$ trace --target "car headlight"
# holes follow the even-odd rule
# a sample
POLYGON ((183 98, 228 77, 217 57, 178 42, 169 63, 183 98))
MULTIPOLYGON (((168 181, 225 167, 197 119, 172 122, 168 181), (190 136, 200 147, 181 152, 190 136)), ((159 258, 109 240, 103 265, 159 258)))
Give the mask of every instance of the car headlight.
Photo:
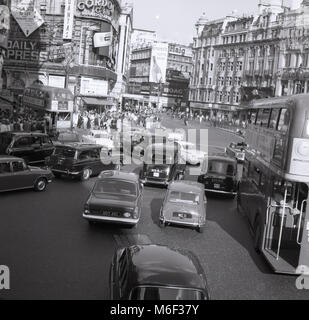
POLYGON ((131 213, 129 213, 127 212, 122 215, 126 218, 130 218, 131 217, 131 213))
POLYGON ((90 214, 90 209, 88 204, 86 204, 84 208, 84 213, 86 214, 90 214))

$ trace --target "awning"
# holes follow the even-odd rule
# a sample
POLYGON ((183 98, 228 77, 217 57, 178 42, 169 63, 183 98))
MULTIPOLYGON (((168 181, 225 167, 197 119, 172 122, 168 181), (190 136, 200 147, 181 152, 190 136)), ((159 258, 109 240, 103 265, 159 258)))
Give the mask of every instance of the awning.
POLYGON ((86 105, 103 106, 112 106, 114 105, 113 101, 102 98, 98 98, 84 97, 86 98, 82 98, 84 102, 86 105))

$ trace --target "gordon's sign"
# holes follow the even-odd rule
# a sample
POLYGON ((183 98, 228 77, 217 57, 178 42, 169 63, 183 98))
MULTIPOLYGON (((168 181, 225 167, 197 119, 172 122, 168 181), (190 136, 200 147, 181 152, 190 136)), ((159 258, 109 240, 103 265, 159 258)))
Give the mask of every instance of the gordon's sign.
POLYGON ((77 6, 76 15, 78 15, 82 17, 94 18, 112 21, 112 20, 116 19, 115 14, 119 14, 120 13, 115 11, 120 11, 119 10, 117 5, 117 10, 116 9, 115 1, 109 0, 77 0, 77 6))

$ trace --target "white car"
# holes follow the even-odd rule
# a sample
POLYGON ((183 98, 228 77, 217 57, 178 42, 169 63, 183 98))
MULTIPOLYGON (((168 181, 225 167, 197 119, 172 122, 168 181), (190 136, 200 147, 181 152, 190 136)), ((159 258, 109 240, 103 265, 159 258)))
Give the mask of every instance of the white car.
POLYGON ((204 158, 207 156, 207 152, 201 151, 203 150, 198 150, 196 145, 194 143, 183 141, 176 141, 176 142, 180 148, 180 155, 182 160, 191 165, 197 165, 203 162, 204 158))
POLYGON ((106 147, 110 150, 111 150, 115 147, 114 144, 113 140, 111 138, 110 134, 106 131, 95 130, 91 130, 89 135, 83 135, 82 138, 82 142, 84 143, 95 144, 100 145, 106 147))

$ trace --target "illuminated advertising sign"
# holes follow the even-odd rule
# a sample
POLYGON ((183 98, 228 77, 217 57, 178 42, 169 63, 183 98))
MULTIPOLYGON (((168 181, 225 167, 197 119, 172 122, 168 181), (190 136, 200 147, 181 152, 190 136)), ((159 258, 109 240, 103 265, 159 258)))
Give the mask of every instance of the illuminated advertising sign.
POLYGON ((11 60, 19 61, 36 62, 47 62, 48 60, 48 52, 44 51, 41 51, 40 45, 40 41, 30 40, 8 40, 8 49, 6 53, 5 54, 5 58, 11 60))
POLYGON ((81 81, 81 88, 80 92, 82 95, 89 96, 107 96, 108 92, 108 82, 105 80, 101 80, 89 78, 82 78, 81 81))
POLYGON ((8 7, 3 5, 0 5, 0 47, 6 49, 7 49, 8 35, 8 31, 10 27, 10 12, 8 7))
POLYGON ((152 52, 150 69, 150 73, 149 82, 157 83, 161 82, 162 83, 166 82, 166 74, 168 55, 168 44, 166 43, 154 43, 152 47, 152 52))
POLYGON ((12 15, 22 30, 26 37, 28 37, 44 23, 44 21, 42 17, 38 11, 35 6, 35 0, 12 0, 11 5, 11 9, 12 15))
POLYGON ((185 46, 178 45, 174 44, 170 44, 169 47, 169 53, 171 54, 183 56, 192 57, 192 49, 185 46))
POLYGON ((118 5, 116 5, 116 1, 110 0, 77 0, 76 11, 76 15, 80 17, 84 17, 97 19, 106 20, 112 23, 114 27, 118 27, 118 21, 120 13, 120 9, 118 9, 118 5))
POLYGON ((75 1, 77 0, 65 0, 65 11, 64 20, 63 35, 63 39, 67 40, 71 40, 72 39, 73 31, 74 18, 75 6, 75 1))

